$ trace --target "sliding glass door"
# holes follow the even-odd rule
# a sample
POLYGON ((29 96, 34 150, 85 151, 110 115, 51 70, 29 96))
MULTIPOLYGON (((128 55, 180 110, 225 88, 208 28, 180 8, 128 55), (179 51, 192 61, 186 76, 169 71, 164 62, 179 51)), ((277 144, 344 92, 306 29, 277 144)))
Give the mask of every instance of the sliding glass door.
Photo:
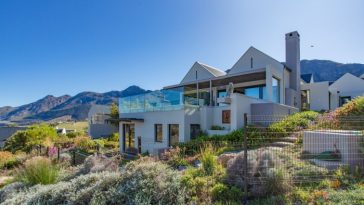
POLYGON ((135 125, 133 124, 124 124, 124 151, 128 153, 134 153, 136 151, 135 144, 135 125))

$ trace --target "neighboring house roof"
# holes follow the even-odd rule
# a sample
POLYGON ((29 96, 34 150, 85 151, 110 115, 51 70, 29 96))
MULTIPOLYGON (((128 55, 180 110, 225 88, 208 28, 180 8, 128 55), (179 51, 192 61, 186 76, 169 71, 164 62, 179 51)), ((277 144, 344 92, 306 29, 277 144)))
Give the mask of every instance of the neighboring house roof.
POLYGON ((364 81, 358 77, 353 75, 349 73, 346 73, 333 83, 329 86, 329 90, 332 91, 363 91, 364 93, 364 81))
POLYGON ((305 83, 311 83, 312 77, 313 79, 313 74, 303 74, 302 73, 301 78, 305 83))

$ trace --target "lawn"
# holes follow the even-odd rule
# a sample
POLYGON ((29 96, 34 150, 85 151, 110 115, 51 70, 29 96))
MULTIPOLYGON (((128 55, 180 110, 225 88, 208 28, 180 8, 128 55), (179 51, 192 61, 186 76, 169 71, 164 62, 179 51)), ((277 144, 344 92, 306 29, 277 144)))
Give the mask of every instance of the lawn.
POLYGON ((88 122, 86 121, 79 121, 77 122, 64 122, 57 124, 57 127, 62 128, 64 128, 68 130, 76 130, 78 132, 82 132, 80 131, 87 132, 88 128, 88 122))

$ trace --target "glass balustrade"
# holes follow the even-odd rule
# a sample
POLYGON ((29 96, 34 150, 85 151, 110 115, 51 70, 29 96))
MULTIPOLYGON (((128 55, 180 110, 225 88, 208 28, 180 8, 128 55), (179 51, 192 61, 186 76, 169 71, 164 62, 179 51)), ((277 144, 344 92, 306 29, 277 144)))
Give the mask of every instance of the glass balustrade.
POLYGON ((204 104, 205 100, 201 99, 198 100, 195 98, 184 96, 184 92, 183 89, 178 89, 174 90, 163 90, 127 97, 120 98, 119 105, 120 113, 129 113, 146 112, 161 111, 180 110, 187 106, 196 106, 204 104))

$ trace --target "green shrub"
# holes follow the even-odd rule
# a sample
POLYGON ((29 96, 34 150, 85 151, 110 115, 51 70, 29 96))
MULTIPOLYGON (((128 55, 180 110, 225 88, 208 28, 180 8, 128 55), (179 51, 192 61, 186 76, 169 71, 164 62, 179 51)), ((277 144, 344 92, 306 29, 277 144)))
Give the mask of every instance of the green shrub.
POLYGON ((35 125, 28 128, 27 130, 23 131, 19 131, 17 132, 9 138, 7 140, 5 143, 4 149, 11 152, 22 151, 30 152, 33 148, 35 146, 41 145, 45 147, 50 146, 52 145, 53 141, 57 138, 57 134, 55 129, 46 124, 41 124, 39 125, 35 125))
POLYGON ((299 112, 292 115, 290 115, 286 117, 282 120, 278 122, 274 123, 273 123, 269 126, 267 130, 272 138, 275 139, 287 136, 288 135, 293 132, 295 132, 309 127, 311 122, 315 120, 318 116, 319 115, 317 112, 311 111, 307 111, 303 112, 299 112))
POLYGON ((220 183, 216 183, 211 190, 212 199, 216 202, 219 201, 226 202, 223 204, 227 204, 227 202, 238 202, 242 201, 244 195, 242 191, 239 188, 235 187, 228 187, 227 185, 220 183))
POLYGON ((41 184, 52 184, 56 182, 58 178, 59 173, 59 169, 57 166, 53 165, 50 159, 42 157, 33 157, 25 162, 23 168, 19 170, 16 177, 18 180, 30 185, 41 184))
POLYGON ((74 145, 79 149, 82 151, 87 152, 93 151, 96 147, 96 143, 90 137, 84 136, 80 136, 82 137, 76 137, 74 140, 74 145))
POLYGON ((212 125, 211 128, 211 130, 225 130, 225 127, 220 126, 216 125, 212 125))
POLYGON ((114 142, 119 142, 119 133, 114 133, 106 140, 114 142))

